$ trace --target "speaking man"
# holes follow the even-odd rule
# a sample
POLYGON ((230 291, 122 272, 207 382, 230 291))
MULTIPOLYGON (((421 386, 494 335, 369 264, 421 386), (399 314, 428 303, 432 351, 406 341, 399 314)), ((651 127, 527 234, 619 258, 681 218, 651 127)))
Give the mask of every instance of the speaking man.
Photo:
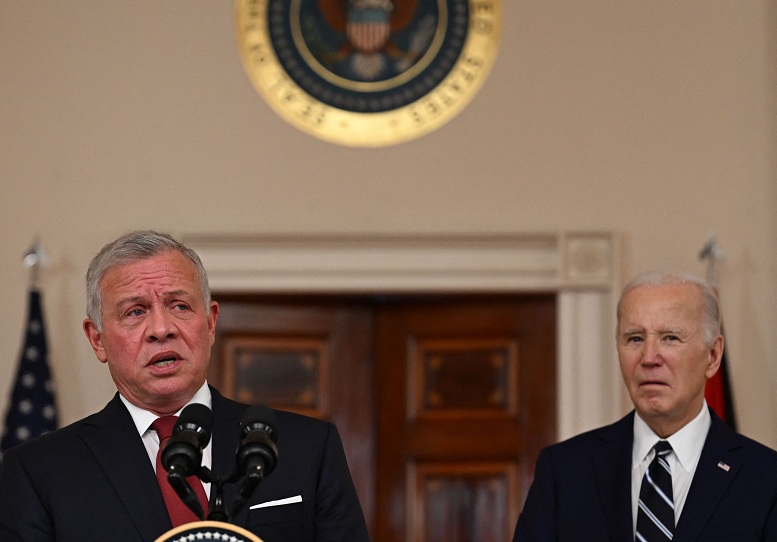
MULTIPOLYGON (((167 476, 159 476, 157 457, 161 439, 166 438, 163 420, 174 422, 185 406, 199 402, 213 411, 212 439, 203 452, 203 464, 217 475, 225 475, 234 467, 246 405, 227 399, 205 382, 220 308, 211 300, 206 273, 198 255, 168 235, 139 230, 107 244, 93 259, 87 273, 87 317, 82 327, 99 361, 107 365, 118 392, 102 411, 7 451, 0 467, 0 539, 4 542, 81 542, 85 541, 152 542, 176 525, 199 519, 174 499, 165 499, 167 476)), ((246 506, 230 521, 268 542, 367 542, 369 537, 337 429, 330 423, 281 411, 277 411, 277 466, 261 483, 246 506)), ((195 476, 189 482, 205 508, 216 499, 213 483, 203 486, 195 476)), ((225 501, 231 503, 240 484, 226 484, 225 501)))

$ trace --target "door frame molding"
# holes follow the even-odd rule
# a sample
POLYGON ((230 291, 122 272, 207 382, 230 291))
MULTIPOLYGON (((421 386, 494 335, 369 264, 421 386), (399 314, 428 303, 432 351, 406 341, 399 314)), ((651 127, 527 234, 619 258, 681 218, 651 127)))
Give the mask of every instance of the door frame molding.
POLYGON ((208 272, 211 290, 222 293, 325 294, 533 293, 550 292, 557 294, 557 438, 561 440, 592 428, 612 422, 626 411, 615 347, 615 308, 620 289, 620 257, 619 240, 613 232, 561 232, 557 233, 470 235, 275 235, 182 234, 183 242, 199 254, 208 272))

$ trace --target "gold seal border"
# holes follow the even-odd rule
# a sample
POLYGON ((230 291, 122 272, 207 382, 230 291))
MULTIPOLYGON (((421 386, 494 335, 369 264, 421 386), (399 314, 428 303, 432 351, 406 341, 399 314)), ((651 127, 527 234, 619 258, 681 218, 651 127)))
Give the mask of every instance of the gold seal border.
MULTIPOLYGON (((177 539, 180 540, 181 535, 186 536, 187 532, 191 531, 211 528, 234 533, 240 535, 246 540, 254 542, 263 542, 261 538, 241 527, 232 524, 216 521, 206 520, 184 524, 168 531, 154 541, 157 542, 169 542, 177 539)), ((194 535, 199 540, 204 538, 199 538, 199 535, 194 535)))
POLYGON ((236 26, 239 50, 244 68, 256 90, 279 116, 300 130, 327 142, 354 147, 383 147, 412 140, 438 129, 461 112, 481 88, 496 59, 501 31, 501 0, 469 0, 470 26, 462 52, 450 72, 434 89, 410 104, 390 111, 375 113, 359 113, 332 107, 314 98, 292 80, 276 56, 269 36, 267 18, 267 0, 236 0, 236 26))

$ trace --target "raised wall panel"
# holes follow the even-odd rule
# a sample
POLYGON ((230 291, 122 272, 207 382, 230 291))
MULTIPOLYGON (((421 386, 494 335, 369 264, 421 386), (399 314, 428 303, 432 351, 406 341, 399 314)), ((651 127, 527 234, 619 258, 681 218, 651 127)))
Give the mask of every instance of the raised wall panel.
POLYGON ((515 488, 516 470, 513 464, 505 463, 460 464, 442 463, 419 463, 408 468, 408 501, 415 511, 409 526, 408 540, 415 542, 503 542, 509 539, 514 528, 513 512, 517 507, 515 488))
POLYGON ((517 373, 517 343, 513 340, 477 340, 454 340, 439 339, 417 341, 411 354, 409 375, 412 380, 409 386, 411 402, 409 413, 409 418, 421 418, 453 416, 496 416, 509 417, 515 414, 518 402, 515 381, 517 373))
POLYGON ((247 404, 267 403, 279 408, 326 419, 327 409, 328 375, 327 343, 319 339, 224 336, 223 340, 225 357, 221 362, 221 369, 224 373, 222 381, 225 394, 247 404))

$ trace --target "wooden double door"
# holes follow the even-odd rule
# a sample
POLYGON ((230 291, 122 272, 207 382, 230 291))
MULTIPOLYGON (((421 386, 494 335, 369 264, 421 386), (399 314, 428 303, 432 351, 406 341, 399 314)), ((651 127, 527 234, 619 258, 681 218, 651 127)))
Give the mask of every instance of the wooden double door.
POLYGON ((221 307, 210 380, 228 396, 247 403, 261 403, 333 421, 338 426, 373 541, 378 542, 505 542, 510 538, 532 476, 538 450, 556 439, 555 295, 533 295, 423 296, 214 296, 221 307))

